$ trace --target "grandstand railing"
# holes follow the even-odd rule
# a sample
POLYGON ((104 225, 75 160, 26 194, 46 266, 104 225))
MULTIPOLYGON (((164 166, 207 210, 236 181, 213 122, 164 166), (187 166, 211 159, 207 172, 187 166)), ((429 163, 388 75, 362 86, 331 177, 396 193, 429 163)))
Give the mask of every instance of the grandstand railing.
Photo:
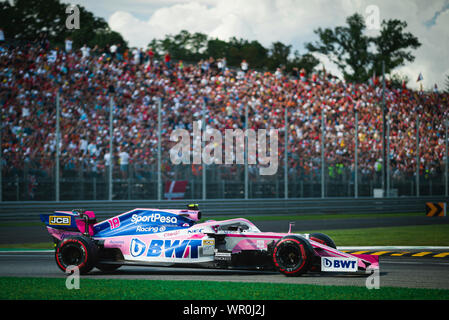
MULTIPOLYGON (((425 202, 447 202, 449 198, 443 196, 435 197, 426 196, 418 198, 414 197, 384 198, 380 199, 370 198, 331 198, 323 199, 319 198, 301 199, 233 199, 195 200, 203 214, 204 217, 212 217, 216 215, 226 215, 239 216, 288 214, 301 215, 342 214, 355 213, 359 214, 368 213, 421 213, 425 217, 425 202)), ((94 211, 97 218, 104 219, 137 208, 182 209, 186 208, 187 200, 168 200, 164 201, 150 200, 117 200, 115 201, 63 201, 59 202, 49 201, 5 202, 0 207, 0 221, 40 221, 39 214, 52 212, 60 210, 65 211, 70 211, 77 208, 94 211)), ((286 231, 289 226, 286 221, 286 231)))
MULTIPOLYGON (((4 172, 2 181, 3 201, 50 201, 55 200, 55 179, 54 168, 46 169, 26 166, 21 170, 16 170, 4 172)), ((103 171, 96 172, 81 166, 76 168, 61 168, 60 181, 60 201, 85 200, 108 200, 109 188, 109 181, 107 172, 103 171)), ((157 200, 158 183, 156 165, 143 166, 130 164, 124 173, 118 165, 114 166, 112 200, 157 200)), ((217 165, 211 165, 206 168, 206 199, 245 199, 244 166, 236 164, 234 168, 217 165)), ((253 169, 249 168, 248 193, 248 199, 285 199, 285 184, 283 167, 280 167, 277 174, 273 176, 261 176, 253 169)), ((288 194, 286 198, 321 198, 321 182, 320 170, 308 175, 291 169, 287 177, 288 194)), ((190 166, 180 165, 169 172, 163 172, 161 181, 162 199, 168 199, 165 195, 165 187, 167 182, 176 181, 188 181, 184 193, 183 199, 202 199, 202 172, 193 173, 190 166)), ((335 174, 325 171, 325 198, 344 197, 354 197, 354 172, 349 169, 344 169, 335 174)), ((390 197, 416 196, 416 178, 412 175, 404 175, 391 177, 390 197)), ((443 175, 422 175, 420 179, 420 196, 445 196, 445 180, 443 175)), ((379 173, 367 174, 358 174, 358 197, 373 197, 376 189, 382 189, 381 175, 379 173)))

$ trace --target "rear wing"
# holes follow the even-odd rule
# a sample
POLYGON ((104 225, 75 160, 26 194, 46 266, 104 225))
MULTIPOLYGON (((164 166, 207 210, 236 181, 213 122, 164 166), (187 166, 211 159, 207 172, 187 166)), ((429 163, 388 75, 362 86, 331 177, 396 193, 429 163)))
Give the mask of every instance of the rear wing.
POLYGON ((49 228, 57 229, 66 231, 79 232, 89 236, 92 236, 94 232, 92 224, 96 223, 95 215, 92 211, 76 210, 71 211, 73 212, 65 211, 56 211, 51 214, 41 214, 40 217, 41 221, 49 228))

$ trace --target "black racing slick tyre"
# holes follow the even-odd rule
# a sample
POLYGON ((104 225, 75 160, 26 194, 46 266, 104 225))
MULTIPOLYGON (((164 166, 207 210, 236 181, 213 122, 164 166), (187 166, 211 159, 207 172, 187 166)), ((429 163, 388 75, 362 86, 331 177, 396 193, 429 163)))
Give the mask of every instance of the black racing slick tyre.
MULTIPOLYGON (((334 242, 328 235, 321 233, 311 233, 313 234, 309 234, 309 239, 314 241, 325 245, 332 248, 336 249, 336 246, 334 242)), ((311 272, 321 272, 321 258, 317 256, 316 257, 310 269, 311 272)))
POLYGON ((96 263, 97 257, 97 248, 91 239, 83 236, 72 236, 65 238, 58 243, 56 247, 55 256, 56 262, 59 268, 65 273, 68 267, 77 267, 80 273, 81 274, 85 274, 92 270, 96 263))
POLYGON ((305 238, 298 236, 286 236, 279 240, 276 244, 273 251, 273 262, 276 269, 281 273, 288 277, 300 276, 308 271, 314 257, 313 249, 310 244, 305 238))
POLYGON ((321 233, 313 233, 309 235, 309 239, 323 244, 329 247, 331 247, 335 249, 337 248, 334 242, 328 235, 321 233))

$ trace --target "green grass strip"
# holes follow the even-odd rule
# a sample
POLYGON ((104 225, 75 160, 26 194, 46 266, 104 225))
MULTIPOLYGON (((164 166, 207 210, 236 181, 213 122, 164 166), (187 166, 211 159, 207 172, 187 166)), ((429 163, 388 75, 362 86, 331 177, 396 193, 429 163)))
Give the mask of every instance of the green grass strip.
POLYGON ((362 213, 358 214, 301 214, 279 215, 266 215, 244 216, 213 216, 203 217, 199 222, 204 222, 208 220, 216 220, 218 221, 236 218, 244 218, 251 221, 285 221, 283 220, 292 221, 319 220, 349 219, 379 218, 400 217, 425 216, 425 213, 369 213, 365 214, 362 213))
POLYGON ((90 279, 80 279, 80 288, 69 290, 66 286, 66 278, 23 278, 1 277, 0 282, 0 299, 12 299, 31 300, 35 299, 56 300, 82 300, 86 299, 91 300, 133 300, 137 299, 160 300, 259 300, 352 300, 365 299, 400 300, 405 299, 424 300, 449 300, 449 290, 431 289, 419 289, 384 287, 369 290, 365 287, 347 286, 329 286, 302 284, 270 283, 253 283, 202 281, 178 281, 144 280, 90 279))
POLYGON ((48 250, 53 249, 55 248, 54 243, 50 242, 40 242, 38 243, 32 243, 12 244, 1 244, 0 247, 0 251, 5 251, 24 250, 48 250))
POLYGON ((325 233, 333 239, 337 246, 449 246, 449 224, 436 224, 434 225, 410 226, 390 227, 368 228, 352 229, 322 230, 308 231, 308 233, 317 232, 325 233))

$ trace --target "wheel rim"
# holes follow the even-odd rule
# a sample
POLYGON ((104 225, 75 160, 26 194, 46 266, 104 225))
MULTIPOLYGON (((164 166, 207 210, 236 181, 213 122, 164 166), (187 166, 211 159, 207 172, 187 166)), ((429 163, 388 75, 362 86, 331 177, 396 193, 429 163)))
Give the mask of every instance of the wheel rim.
POLYGON ((301 263, 303 258, 300 249, 296 244, 290 243, 285 243, 282 247, 278 249, 278 257, 280 264, 286 268, 287 269, 294 269, 298 267, 301 263))
POLYGON ((70 245, 65 246, 61 251, 61 257, 63 261, 64 265, 68 266, 71 265, 77 266, 81 264, 83 260, 83 254, 82 250, 78 247, 70 244, 70 245))

